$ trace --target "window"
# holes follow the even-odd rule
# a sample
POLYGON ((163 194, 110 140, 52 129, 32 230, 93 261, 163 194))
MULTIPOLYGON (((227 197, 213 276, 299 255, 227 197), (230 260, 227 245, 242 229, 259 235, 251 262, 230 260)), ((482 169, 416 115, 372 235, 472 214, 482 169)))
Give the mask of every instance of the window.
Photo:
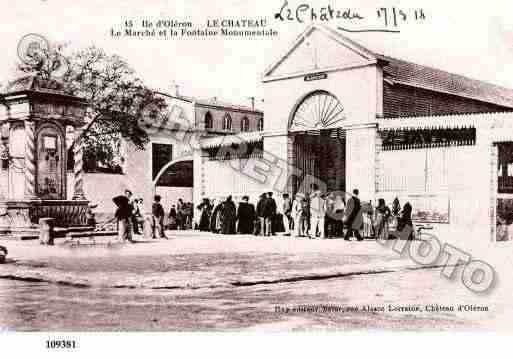
POLYGON ((241 120, 241 124, 240 129, 241 127, 241 132, 248 132, 250 130, 249 127, 249 120, 245 115, 241 120))
POLYGON ((213 127, 213 121, 212 116, 210 112, 207 112, 205 115, 204 121, 205 129, 207 130, 211 130, 213 127))
POLYGON ((232 127, 232 121, 231 116, 227 113, 224 118, 223 121, 223 130, 230 131, 231 131, 232 127))
POLYGON ((168 163, 172 160, 172 145, 168 144, 162 144, 152 143, 152 168, 153 180, 160 170, 168 163))
POLYGON ((258 131, 263 131, 264 127, 263 117, 262 119, 261 117, 258 121, 258 131))

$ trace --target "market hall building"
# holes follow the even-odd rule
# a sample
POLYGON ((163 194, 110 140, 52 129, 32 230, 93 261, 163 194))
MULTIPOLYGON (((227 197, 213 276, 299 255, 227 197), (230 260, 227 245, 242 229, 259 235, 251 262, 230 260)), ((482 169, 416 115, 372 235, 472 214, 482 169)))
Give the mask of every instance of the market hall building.
MULTIPOLYGON (((179 196, 198 205, 203 198, 220 199, 232 194, 236 202, 245 194, 255 203, 262 192, 273 191, 278 200, 282 193, 308 192, 315 182, 325 191, 350 191, 358 187, 361 200, 376 204, 378 198, 384 198, 389 206, 397 196, 402 206, 407 200, 413 207, 413 219, 418 223, 429 222, 435 227, 433 232, 456 238, 476 237, 482 242, 510 239, 513 235, 513 157, 513 91, 432 68, 377 54, 327 27, 311 25, 299 36, 284 55, 267 68, 262 77, 264 92, 263 112, 253 107, 240 106, 176 95, 165 95, 175 126, 169 131, 149 130, 150 142, 145 151, 134 151, 128 143, 122 153, 122 174, 84 173, 83 180, 85 196, 107 217, 112 216, 112 197, 129 187, 136 197, 142 197, 149 212, 154 193, 162 194, 167 209, 179 196)), ((16 169, 1 166, 0 173, 1 195, 5 198, 15 186, 22 196, 22 187, 9 185, 16 169)), ((73 186, 72 173, 67 172, 66 186, 73 186)), ((15 141, 9 141, 9 153, 16 153, 15 141)), ((70 188, 66 192, 71 199, 74 190, 70 188)))
POLYGON ((317 182, 324 191, 350 191, 359 188, 361 200, 376 204, 378 198, 384 198, 390 206, 396 196, 402 205, 407 201, 413 205, 413 221, 433 223, 435 230, 463 237, 467 234, 489 241, 508 239, 505 230, 511 222, 513 191, 513 118, 513 91, 487 83, 402 60, 377 54, 327 27, 312 24, 298 37, 285 54, 265 70, 262 78, 264 89, 264 127, 262 132, 201 140, 202 151, 197 154, 199 176, 195 175, 195 203, 203 197, 249 194, 254 202, 262 191, 274 191, 279 198, 281 192, 309 191, 312 183, 317 182), (261 148, 261 152, 239 149, 244 148, 261 148))

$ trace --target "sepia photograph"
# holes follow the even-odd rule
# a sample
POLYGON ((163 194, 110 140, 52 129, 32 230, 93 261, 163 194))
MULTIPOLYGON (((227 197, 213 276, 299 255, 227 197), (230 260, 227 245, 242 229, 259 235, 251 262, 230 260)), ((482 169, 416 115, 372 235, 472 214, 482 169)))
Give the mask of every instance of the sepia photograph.
POLYGON ((40 350, 52 353, 71 351, 81 346, 81 333, 257 333, 272 337, 274 333, 356 333, 509 332, 513 331, 513 119, 513 6, 510 2, 344 1, 247 0, 195 1, 3 0, 0 6, 2 37, 0 63, 0 343, 23 333, 47 333, 39 341, 40 350))

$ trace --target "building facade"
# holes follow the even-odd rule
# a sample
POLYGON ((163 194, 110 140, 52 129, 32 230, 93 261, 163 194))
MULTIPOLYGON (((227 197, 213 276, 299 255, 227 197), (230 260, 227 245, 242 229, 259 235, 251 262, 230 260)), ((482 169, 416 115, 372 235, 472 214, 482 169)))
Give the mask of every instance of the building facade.
POLYGON ((358 187, 362 201, 375 203, 382 197, 390 205, 396 197, 402 205, 409 201, 414 208, 413 218, 416 223, 431 223, 435 231, 453 238, 477 238, 486 242, 508 239, 513 234, 513 183, 513 91, 458 75, 375 53, 327 27, 311 25, 297 38, 284 55, 267 68, 262 77, 265 99, 262 112, 253 108, 162 93, 168 104, 168 115, 165 121, 149 121, 147 128, 151 141, 145 151, 137 151, 126 143, 123 153, 123 174, 111 180, 102 175, 85 175, 84 186, 87 197, 94 203, 98 203, 100 212, 110 212, 112 194, 128 188, 138 197, 143 198, 148 212, 154 193, 162 194, 165 206, 175 202, 180 197, 197 205, 203 198, 222 199, 231 194, 236 200, 246 194, 254 203, 262 192, 273 191, 279 200, 281 193, 309 192, 313 183, 319 184, 320 190, 349 192, 358 187))
POLYGON ((362 201, 377 203, 377 198, 384 198, 389 205, 397 197, 401 203, 410 202, 414 208, 414 221, 431 223, 439 231, 461 238, 470 236, 494 240, 506 238, 500 232, 511 224, 511 183, 513 172, 511 157, 513 91, 462 76, 374 53, 327 27, 311 25, 301 34, 284 55, 265 70, 262 78, 265 94, 264 110, 265 120, 263 132, 257 136, 224 137, 223 141, 209 139, 202 141, 201 148, 216 149, 215 163, 199 168, 207 183, 202 185, 202 196, 248 193, 253 201, 263 190, 284 193, 308 192, 314 182, 324 191, 350 191, 358 187, 362 201))

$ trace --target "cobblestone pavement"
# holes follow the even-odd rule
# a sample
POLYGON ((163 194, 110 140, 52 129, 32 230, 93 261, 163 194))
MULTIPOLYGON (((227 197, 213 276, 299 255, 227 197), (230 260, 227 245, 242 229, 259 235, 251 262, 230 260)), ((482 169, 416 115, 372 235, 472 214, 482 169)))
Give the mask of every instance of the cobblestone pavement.
POLYGON ((27 242, 0 240, 0 244, 9 247, 9 258, 15 261, 0 266, 0 319, 0 328, 24 330, 227 330, 234 329, 267 330, 338 329, 423 329, 476 328, 493 329, 511 326, 510 292, 501 286, 490 294, 477 296, 458 282, 441 277, 439 268, 423 268, 372 241, 348 243, 338 239, 326 240, 293 239, 286 237, 223 236, 194 232, 170 232, 170 240, 149 241, 139 237, 137 244, 120 244, 113 238, 99 240, 95 245, 70 246, 61 240, 53 247, 42 247, 35 241, 27 242), (455 311, 432 312, 424 306, 433 304, 454 307, 455 311), (393 310, 397 307, 407 307, 419 304, 422 310, 418 312, 393 310), (459 305, 473 305, 475 310, 457 310, 459 305), (374 307, 372 311, 362 310, 367 305, 374 307))

